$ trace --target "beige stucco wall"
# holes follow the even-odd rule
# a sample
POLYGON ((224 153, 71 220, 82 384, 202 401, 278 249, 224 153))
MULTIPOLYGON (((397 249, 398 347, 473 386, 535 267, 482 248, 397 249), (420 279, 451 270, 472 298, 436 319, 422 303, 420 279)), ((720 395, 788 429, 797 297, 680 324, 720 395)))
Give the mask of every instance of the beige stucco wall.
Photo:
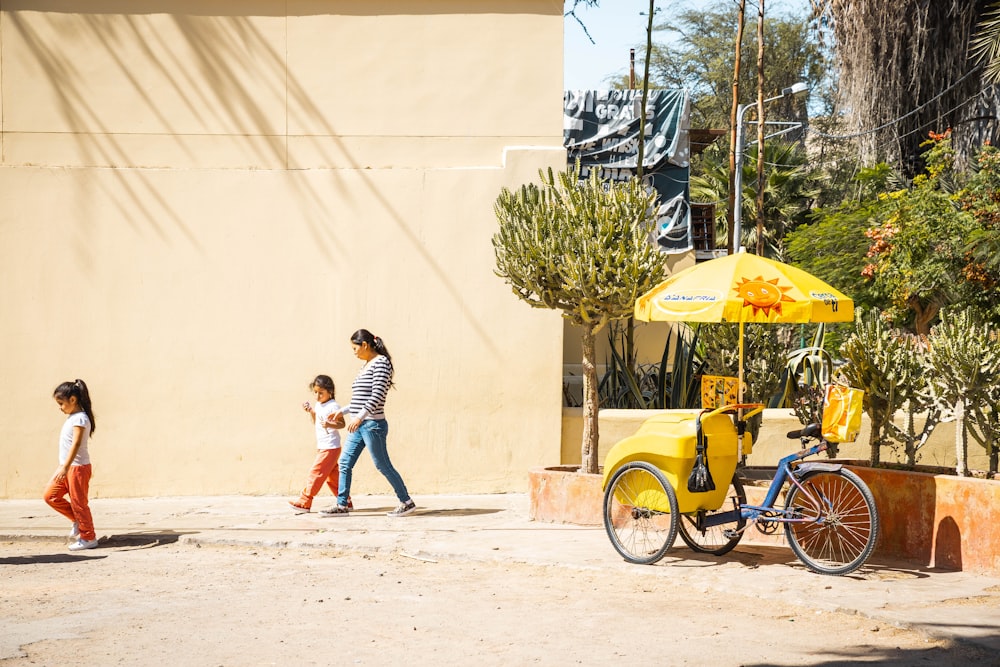
MULTIPOLYGON (((358 366, 347 337, 362 326, 383 337, 396 361, 396 389, 389 398, 390 453, 413 493, 524 491, 528 469, 560 458, 562 329, 560 315, 524 306, 493 273, 493 202, 500 189, 536 179, 539 167, 561 167, 562 3, 551 0, 459 0, 413 3, 394 0, 129 2, 124 1, 4 1, 0 7, 0 102, 2 106, 0 194, 0 498, 37 496, 56 467, 57 434, 63 419, 50 395, 58 382, 82 377, 91 387, 99 426, 91 447, 95 470, 91 496, 297 492, 315 452, 312 426, 300 408, 314 374, 331 374, 345 402, 358 366)), ((355 493, 387 493, 390 487, 365 458, 355 471, 355 493)))

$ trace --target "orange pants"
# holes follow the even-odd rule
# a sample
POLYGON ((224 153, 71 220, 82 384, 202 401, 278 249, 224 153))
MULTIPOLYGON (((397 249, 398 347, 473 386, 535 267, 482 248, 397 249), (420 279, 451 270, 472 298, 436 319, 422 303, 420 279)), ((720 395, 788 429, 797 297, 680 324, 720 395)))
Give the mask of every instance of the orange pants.
POLYGON ((45 490, 43 497, 46 503, 51 507, 71 521, 77 523, 81 539, 90 541, 95 539, 95 531, 88 498, 89 484, 92 474, 92 464, 82 465, 71 465, 66 477, 62 480, 53 479, 45 490), (68 493, 69 501, 64 498, 68 493))
POLYGON ((338 461, 342 450, 339 448, 326 450, 317 450, 317 455, 308 476, 307 481, 298 501, 299 505, 310 509, 313 499, 323 487, 324 483, 328 486, 335 497, 339 494, 339 472, 338 461))

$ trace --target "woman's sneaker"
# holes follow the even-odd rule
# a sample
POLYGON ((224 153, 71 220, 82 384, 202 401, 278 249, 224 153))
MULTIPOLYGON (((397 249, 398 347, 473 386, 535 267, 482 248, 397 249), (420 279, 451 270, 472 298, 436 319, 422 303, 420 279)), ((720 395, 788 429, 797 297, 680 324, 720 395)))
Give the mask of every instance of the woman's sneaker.
POLYGON ((387 516, 394 517, 400 517, 409 515, 416 511, 416 505, 412 499, 401 504, 393 510, 387 513, 387 516))
POLYGON ((79 528, 79 524, 77 522, 73 522, 69 537, 73 539, 79 538, 80 534, 79 528))
POLYGON ((351 512, 347 507, 341 506, 335 506, 328 509, 322 510, 318 513, 323 517, 342 516, 342 515, 346 516, 351 512))
POLYGON ((87 540, 80 538, 68 546, 68 549, 72 551, 86 550, 96 548, 99 544, 97 539, 87 540))

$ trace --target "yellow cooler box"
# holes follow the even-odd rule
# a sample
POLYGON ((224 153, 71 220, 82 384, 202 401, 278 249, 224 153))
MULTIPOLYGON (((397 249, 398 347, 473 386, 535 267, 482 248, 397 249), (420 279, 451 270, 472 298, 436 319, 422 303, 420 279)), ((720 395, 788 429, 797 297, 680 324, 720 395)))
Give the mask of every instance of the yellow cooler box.
MULTIPOLYGON (((676 492, 680 513, 690 513, 700 509, 715 510, 722 506, 738 461, 737 432, 733 419, 726 413, 708 414, 702 418, 702 431, 707 440, 707 463, 716 487, 714 491, 695 493, 687 491, 688 480, 695 461, 697 444, 696 423, 700 410, 671 410, 647 419, 634 434, 616 443, 605 458, 603 484, 605 489, 611 477, 622 465, 635 461, 644 461, 660 469, 676 492)), ((743 455, 750 454, 751 442, 749 434, 744 434, 743 455)))

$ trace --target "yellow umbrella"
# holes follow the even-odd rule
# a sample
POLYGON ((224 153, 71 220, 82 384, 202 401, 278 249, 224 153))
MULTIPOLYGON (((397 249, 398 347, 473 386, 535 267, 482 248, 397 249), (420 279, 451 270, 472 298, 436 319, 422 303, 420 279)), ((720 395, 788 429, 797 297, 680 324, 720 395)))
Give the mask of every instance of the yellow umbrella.
POLYGON ((798 268, 752 254, 742 252, 701 263, 673 275, 639 298, 635 305, 635 318, 643 321, 727 322, 740 324, 739 347, 739 402, 743 403, 743 325, 747 322, 770 323, 811 323, 853 321, 853 300, 820 279, 798 268))

